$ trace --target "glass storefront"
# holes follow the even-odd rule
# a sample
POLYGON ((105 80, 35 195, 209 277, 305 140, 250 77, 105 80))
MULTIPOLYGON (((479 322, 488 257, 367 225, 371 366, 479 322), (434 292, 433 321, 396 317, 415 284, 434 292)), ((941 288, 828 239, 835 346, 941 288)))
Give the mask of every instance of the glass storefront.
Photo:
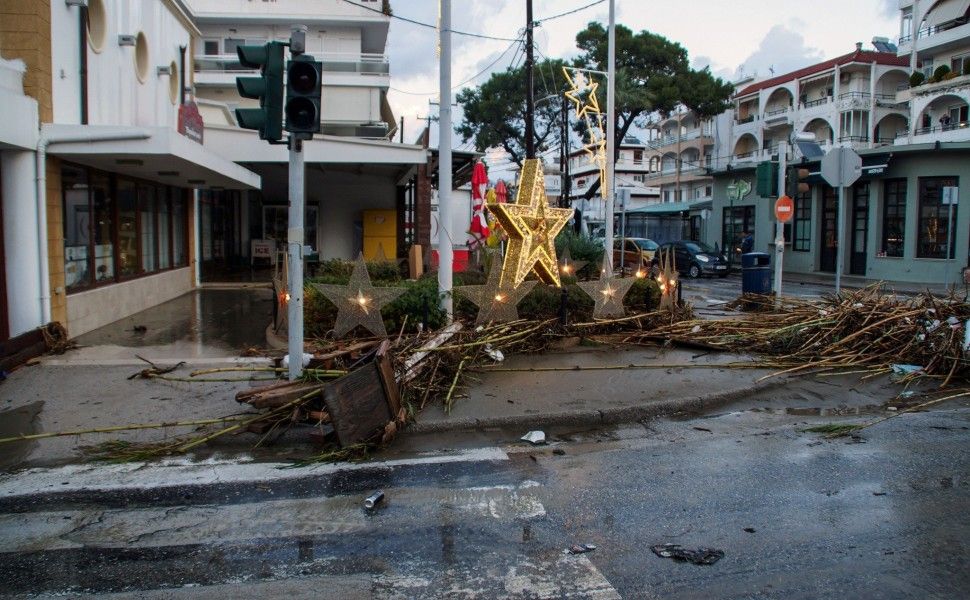
POLYGON ((187 245, 188 215, 186 190, 133 179, 66 163, 62 168, 65 278, 67 291, 72 292, 112 283, 169 269, 187 266, 188 249, 187 245))

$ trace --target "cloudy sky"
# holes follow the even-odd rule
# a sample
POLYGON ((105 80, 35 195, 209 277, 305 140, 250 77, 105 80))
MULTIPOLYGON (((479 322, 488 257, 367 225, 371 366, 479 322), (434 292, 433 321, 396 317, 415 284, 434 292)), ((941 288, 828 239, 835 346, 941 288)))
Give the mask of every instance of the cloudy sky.
MULTIPOLYGON (((740 0, 616 0, 618 22, 636 31, 647 29, 685 45, 695 66, 709 65, 714 73, 733 81, 738 73, 767 75, 772 68, 777 75, 852 51, 858 41, 869 47, 873 36, 898 36, 898 0, 740 0)), ((392 18, 387 49, 392 71, 390 101, 397 117, 405 117, 405 141, 413 141, 429 112, 429 100, 437 102, 438 80, 435 30, 392 18)), ((525 21, 525 0, 453 0, 453 29, 504 38, 518 38, 525 21)), ((452 79, 455 86, 482 72, 467 85, 482 83, 491 71, 506 69, 512 61, 521 62, 521 54, 507 42, 456 35, 453 42, 452 79)), ((574 35, 590 21, 608 22, 608 2, 603 2, 586 10, 544 23, 536 30, 535 39, 540 56, 569 58, 577 53, 574 35)), ((437 22, 438 0, 391 0, 395 15, 433 24, 437 22)), ((594 0, 534 0, 534 17, 538 20, 589 4, 594 0)), ((537 94, 543 94, 541 81, 537 81, 537 94)))

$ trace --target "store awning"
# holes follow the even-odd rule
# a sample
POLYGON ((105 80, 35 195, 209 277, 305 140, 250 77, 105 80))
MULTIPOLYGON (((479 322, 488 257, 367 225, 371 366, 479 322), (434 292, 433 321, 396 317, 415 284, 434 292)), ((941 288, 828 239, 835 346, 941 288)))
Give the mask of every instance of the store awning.
POLYGON ((934 8, 926 16, 925 21, 926 27, 936 27, 942 24, 964 17, 970 5, 970 0, 952 0, 949 2, 938 2, 934 8))
POLYGON ((44 124, 42 135, 52 140, 47 149, 48 153, 68 161, 108 171, 179 187, 194 188, 260 189, 260 176, 169 128, 44 124), (142 139, 103 139, 111 137, 120 137, 134 134, 148 135, 142 139))
POLYGON ((700 201, 686 202, 662 203, 652 205, 642 208, 626 211, 626 215, 653 215, 658 216, 673 215, 694 210, 700 210, 712 207, 712 200, 698 200, 700 201))
POLYGON ((862 177, 869 178, 877 178, 886 176, 888 172, 889 164, 891 156, 888 152, 884 154, 870 155, 863 156, 862 177))

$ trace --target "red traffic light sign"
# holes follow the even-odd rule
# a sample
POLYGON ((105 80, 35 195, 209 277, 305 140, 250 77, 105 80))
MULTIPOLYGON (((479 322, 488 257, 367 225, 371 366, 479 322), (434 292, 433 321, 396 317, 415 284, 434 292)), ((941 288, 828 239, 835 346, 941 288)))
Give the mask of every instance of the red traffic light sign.
POLYGON ((794 202, 788 195, 779 197, 775 204, 775 215, 777 220, 783 223, 787 223, 792 219, 794 212, 794 202))

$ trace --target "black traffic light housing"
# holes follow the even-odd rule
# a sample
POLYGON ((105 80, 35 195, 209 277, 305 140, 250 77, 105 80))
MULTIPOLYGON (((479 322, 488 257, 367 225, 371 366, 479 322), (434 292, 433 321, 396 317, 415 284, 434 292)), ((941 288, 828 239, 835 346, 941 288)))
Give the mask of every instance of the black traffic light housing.
POLYGON ((284 43, 275 41, 259 46, 238 46, 237 52, 241 66, 260 70, 260 77, 236 77, 237 90, 241 97, 259 100, 260 108, 237 108, 235 112, 240 127, 259 131, 260 138, 272 142, 279 141, 282 137, 284 43))
POLYGON ((320 131, 321 107, 321 87, 322 63, 307 55, 300 54, 287 63, 286 84, 286 98, 284 110, 285 119, 284 128, 288 132, 298 134, 312 134, 320 131))
POLYGON ((786 175, 786 195, 792 198, 796 198, 798 196, 809 192, 810 187, 807 181, 806 181, 810 174, 808 169, 790 166, 786 175))

